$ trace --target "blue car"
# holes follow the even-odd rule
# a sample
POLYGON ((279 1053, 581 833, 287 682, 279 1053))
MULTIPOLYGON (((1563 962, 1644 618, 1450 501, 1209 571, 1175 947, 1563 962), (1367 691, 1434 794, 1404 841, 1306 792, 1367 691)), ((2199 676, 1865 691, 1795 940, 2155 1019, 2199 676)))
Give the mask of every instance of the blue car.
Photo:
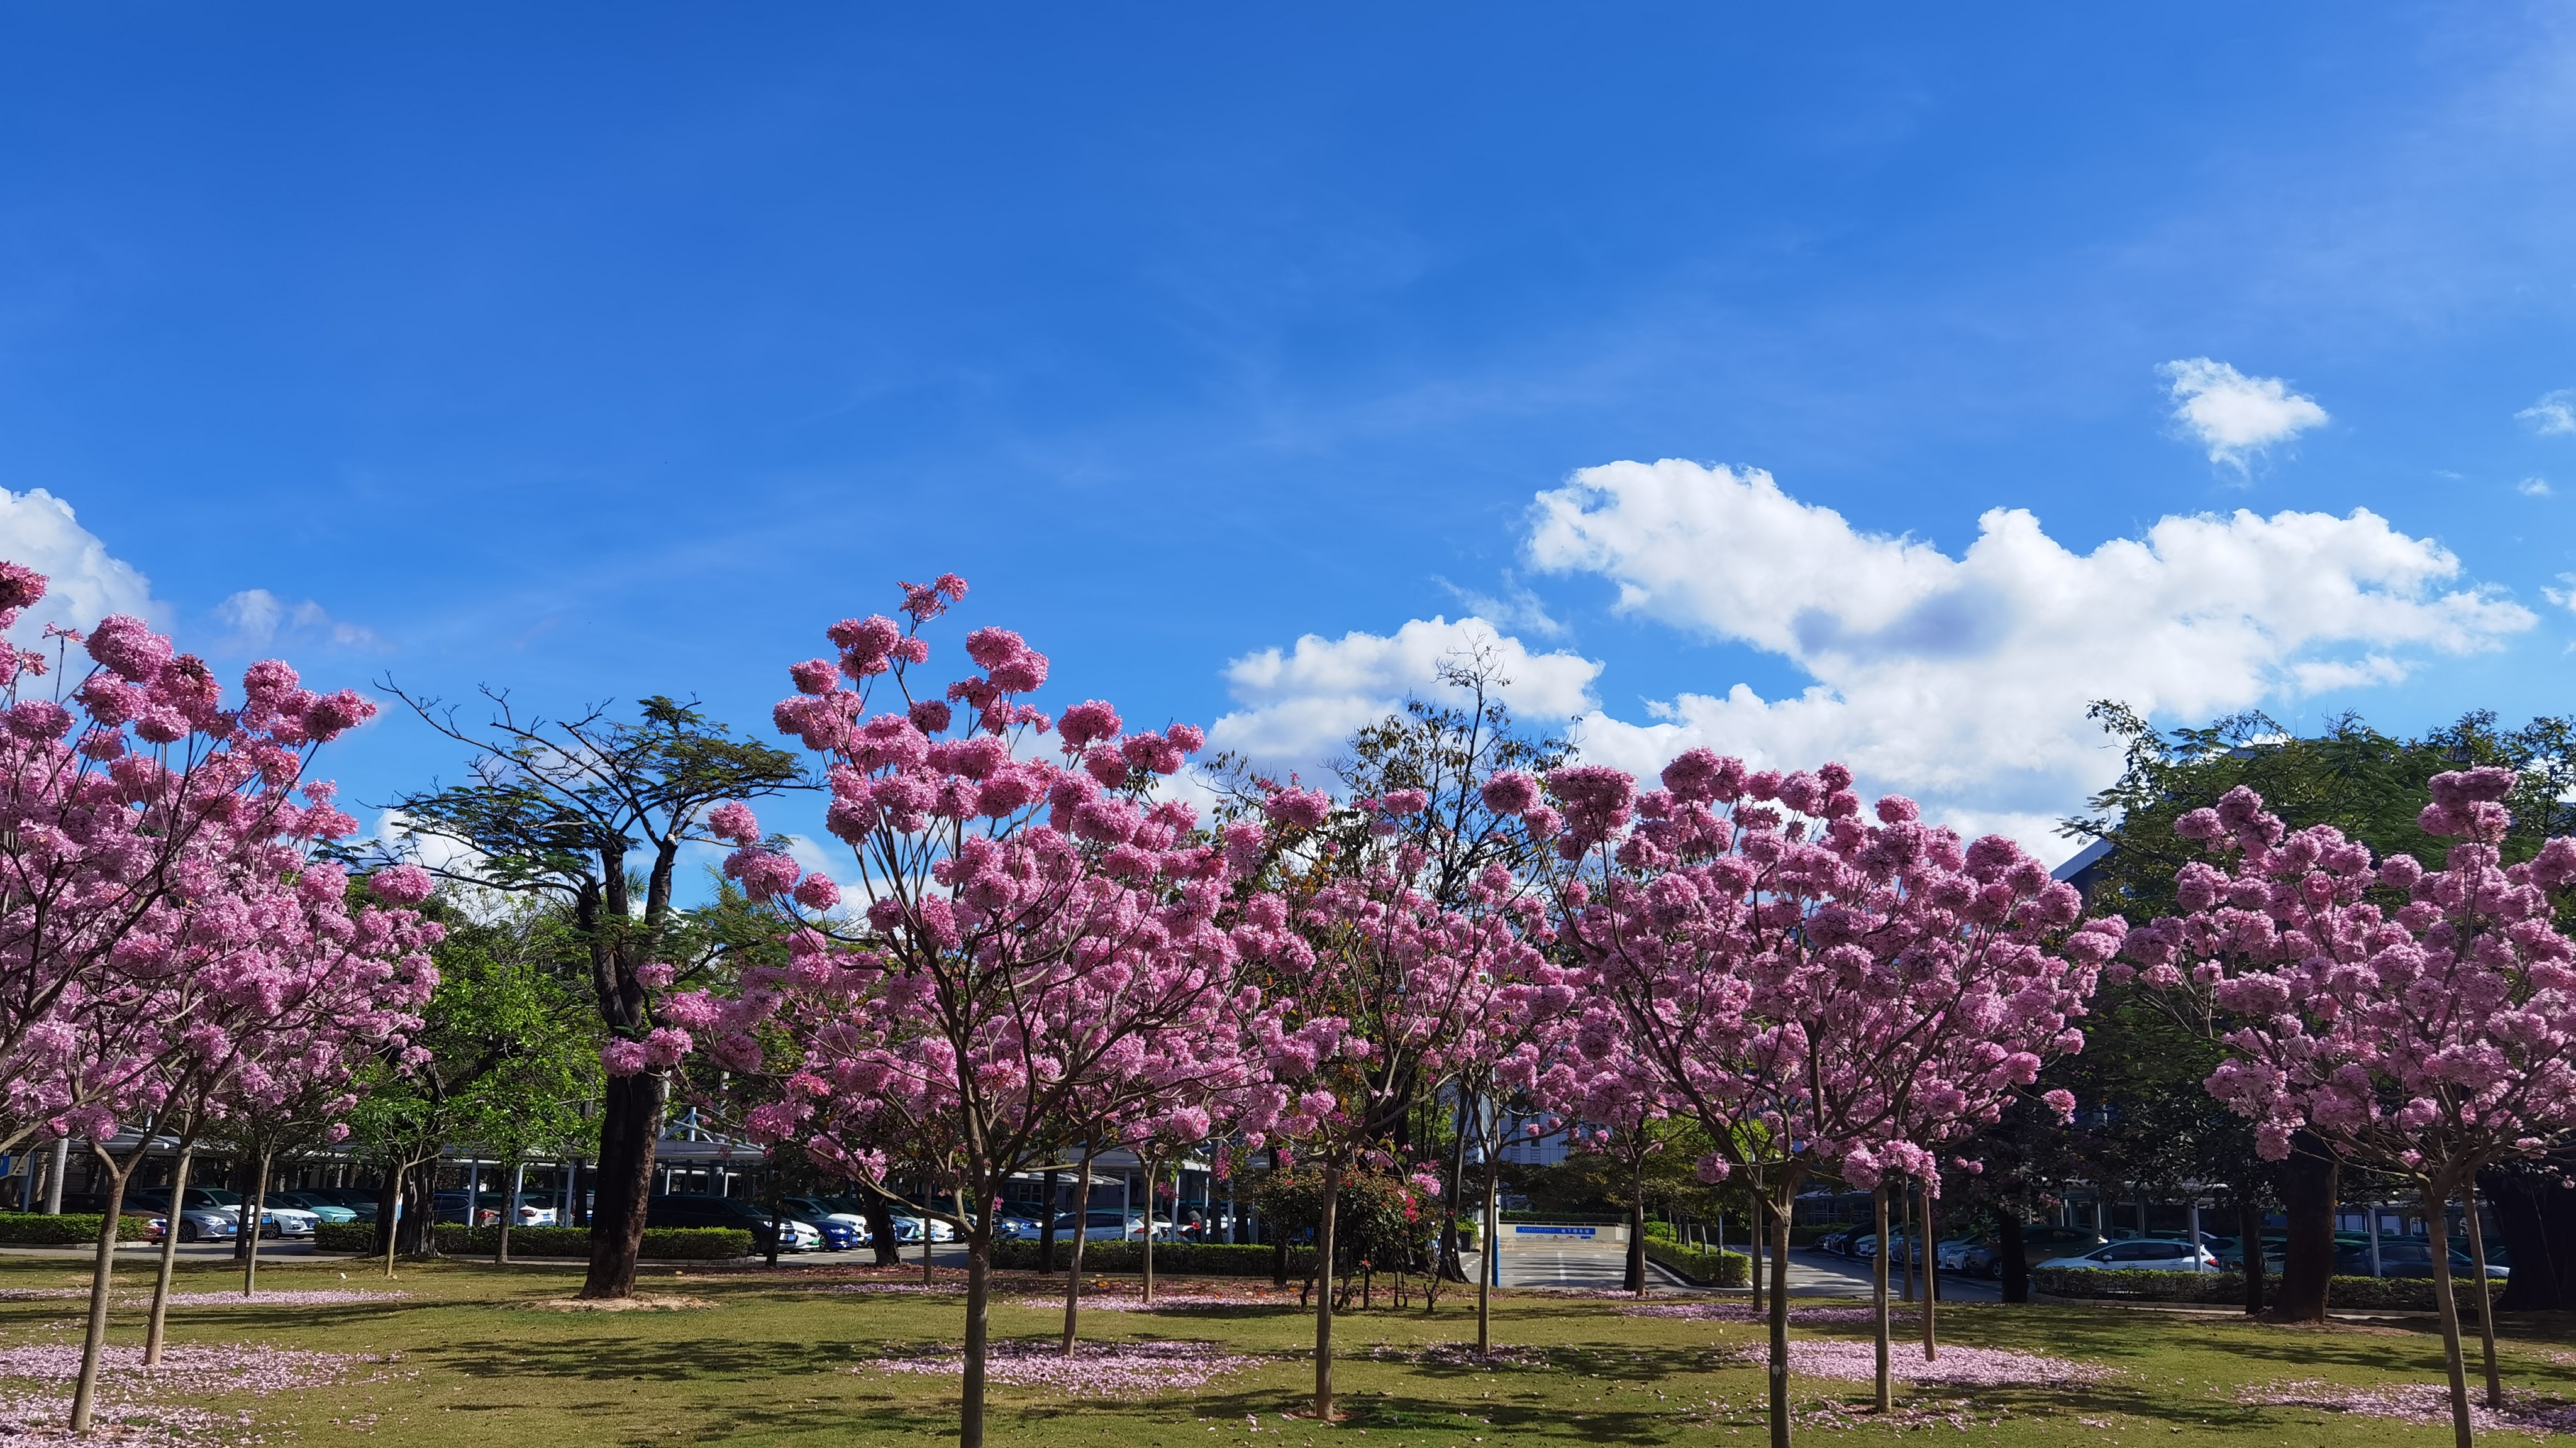
POLYGON ((823 1251, 852 1251, 860 1245, 861 1233, 846 1222, 829 1219, 800 1218, 823 1234, 823 1251))

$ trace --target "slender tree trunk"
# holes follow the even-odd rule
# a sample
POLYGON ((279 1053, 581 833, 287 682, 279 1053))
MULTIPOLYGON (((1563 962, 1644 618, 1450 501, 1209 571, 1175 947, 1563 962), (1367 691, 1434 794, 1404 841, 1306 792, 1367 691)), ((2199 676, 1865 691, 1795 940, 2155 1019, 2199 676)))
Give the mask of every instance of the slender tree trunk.
MULTIPOLYGON (((1470 1094, 1461 1088, 1457 1100, 1447 1216, 1443 1235, 1441 1272, 1456 1272, 1459 1280, 1465 1280, 1464 1259, 1458 1228, 1458 1205, 1463 1198, 1465 1155, 1470 1127, 1470 1094)), ((1493 1154, 1493 1143, 1483 1142, 1484 1153, 1489 1157, 1493 1154)))
MULTIPOLYGON (((82 1358, 69 1426, 76 1435, 88 1432, 95 1405, 97 1380, 105 1341, 109 1303, 112 1290, 114 1254, 119 1237, 123 1202, 130 1176, 155 1132, 146 1128, 130 1159, 120 1167, 103 1148, 93 1144, 93 1150, 107 1166, 108 1187, 94 1264, 93 1278, 82 1358)), ((175 1234, 175 1219, 169 1229, 175 1234)))
POLYGON ((379 1214, 380 1233, 383 1244, 383 1276, 389 1280, 396 1276, 395 1265, 399 1237, 402 1225, 401 1216, 405 1195, 404 1180, 411 1168, 406 1162, 390 1168, 387 1187, 380 1203, 379 1214))
POLYGON ((656 1072, 642 1072, 607 1080, 602 1114, 600 1156, 594 1176, 594 1196, 591 1213, 591 1256, 585 1281, 577 1297, 594 1300, 616 1300, 633 1296, 658 1141, 666 1104, 667 1080, 656 1072))
POLYGON ((1642 1299, 1648 1294, 1645 1261, 1645 1219, 1643 1199, 1643 1157, 1632 1164, 1631 1201, 1629 1212, 1629 1231, 1623 1285, 1642 1299))
POLYGON ((1480 1359, 1489 1358, 1491 1350, 1490 1288, 1499 1268, 1498 1169, 1489 1150, 1486 1173, 1477 1304, 1477 1351, 1480 1359))
MULTIPOLYGON (((1264 1229, 1272 1237, 1274 1286, 1283 1288, 1287 1285, 1289 1256, 1287 1235, 1279 1229, 1279 1224, 1264 1219, 1264 1229)), ((1269 1169, 1275 1178, 1281 1167, 1281 1157, 1278 1147, 1269 1147, 1269 1169)))
POLYGON ((881 1268, 900 1266, 900 1249, 891 1204, 881 1192, 869 1189, 864 1197, 862 1210, 869 1225, 876 1266, 881 1268))
POLYGON ((2334 1210, 2337 1198, 2338 1166, 2331 1147, 2304 1131, 2294 1135, 2291 1155, 2279 1165, 2279 1179, 2287 1223, 2284 1272, 2273 1314, 2278 1321, 2325 1322, 2333 1263, 2334 1210))
POLYGON ((1791 1433, 1788 1346, 1788 1250, 1795 1183, 1784 1176, 1774 1189, 1775 1198, 1767 1203, 1772 1253, 1767 1378, 1771 1448, 1788 1448, 1791 1433))
POLYGON ((1901 1300, 1909 1304, 1915 1300, 1914 1275, 1911 1253, 1915 1229, 1913 1212, 1915 1196, 1910 1185, 1899 1189, 1899 1229, 1904 1241, 1903 1251, 1897 1262, 1899 1274, 1901 1300))
POLYGON ((960 1448, 982 1448, 984 1441, 989 1319, 992 1213, 988 1207, 974 1217, 968 1240, 968 1281, 964 1371, 961 1398, 960 1448))
POLYGON ((273 1154, 264 1150, 257 1154, 255 1184, 248 1216, 250 1245, 245 1263, 244 1296, 248 1297, 255 1292, 267 1186, 273 1154))
POLYGON ((2485 1405, 2493 1410, 2503 1407, 2503 1393, 2497 1359, 2492 1287, 2488 1278, 2478 1211, 2478 1192, 2474 1175, 2463 1188, 2462 1196, 2478 1301, 2483 1358, 2485 1405))
POLYGON ((2455 1292, 2449 1264, 2449 1239, 2446 1215, 2449 1192, 2438 1187, 2425 1191, 2424 1198, 2435 1296, 2443 1338, 2456 1448, 2473 1448, 2469 1404, 2455 1292))
POLYGON ((1315 1384, 1313 1416, 1319 1423, 1335 1421, 1332 1345, 1337 1205, 1338 1188, 1341 1182, 1342 1165, 1338 1155, 1327 1158, 1323 1173, 1322 1194, 1317 1246, 1320 1284, 1315 1339, 1315 1384))
POLYGON ((1066 1302, 1062 1335, 1062 1353, 1068 1357, 1072 1356, 1077 1338, 1082 1261, 1088 1236, 1088 1207, 1095 1149, 1086 1142, 1077 1180, 1073 1215, 1075 1226, 1067 1276, 1066 1302))
POLYGON ((1767 1241, 1767 1201, 1757 1193, 1752 1196, 1751 1220, 1747 1243, 1751 1309, 1758 1316, 1764 1312, 1766 1288, 1763 1272, 1762 1244, 1767 1241))
POLYGON ((511 1228, 518 1210, 524 1175, 524 1163, 513 1162, 506 1179, 508 1183, 508 1198, 503 1205, 497 1224, 495 1265, 507 1265, 509 1261, 509 1244, 511 1228))
POLYGON ((2238 1200, 2239 1230, 2244 1276, 2244 1309, 2249 1316, 2259 1316, 2264 1310, 2266 1268, 2261 1233, 2261 1210, 2251 1190, 2240 1192, 2238 1200))
POLYGON ((171 1209, 165 1214, 165 1231, 147 1329, 143 1360, 145 1366, 157 1366, 161 1359, 167 1307, 174 1271, 175 1253, 193 1153, 193 1143, 184 1143, 175 1164, 170 1194, 171 1209))
POLYGON ((1922 1342, 1926 1361, 1937 1361, 1936 1309, 1938 1293, 1936 1255, 1938 1237, 1935 1226, 1937 1197, 1932 1190, 1933 1183, 1928 1177, 1922 1185, 1923 1205, 1922 1283, 1922 1342))
POLYGON ((1155 1188, 1158 1183, 1159 1165, 1151 1160, 1142 1160, 1143 1173, 1147 1186, 1147 1202, 1143 1222, 1143 1239, 1141 1247, 1141 1301, 1148 1306, 1152 1303, 1154 1291, 1154 1271, 1153 1264, 1155 1208, 1155 1188))
POLYGON ((1873 1254, 1873 1307, 1876 1410, 1883 1413, 1892 1411, 1891 1352, 1892 1337, 1888 1288, 1889 1268, 1888 1237, 1890 1217, 1887 1189, 1883 1180, 1873 1193, 1876 1245, 1873 1254))

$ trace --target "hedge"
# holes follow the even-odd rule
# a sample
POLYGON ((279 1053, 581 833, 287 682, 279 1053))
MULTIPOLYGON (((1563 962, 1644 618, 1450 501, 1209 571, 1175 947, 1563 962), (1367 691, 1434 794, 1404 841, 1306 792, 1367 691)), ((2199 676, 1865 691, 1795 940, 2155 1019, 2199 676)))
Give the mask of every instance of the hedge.
MULTIPOLYGON (((1158 1274, 1213 1276, 1269 1277, 1274 1269, 1275 1248, 1268 1245, 1207 1243, 1156 1243, 1153 1260, 1158 1274)), ((1086 1271, 1125 1273, 1141 1271, 1141 1243, 1124 1241, 1094 1241, 1086 1244, 1082 1262, 1086 1271)), ((1039 1243, 1031 1241, 996 1242, 992 1249, 994 1268, 1009 1270, 1037 1270, 1040 1264, 1039 1243)), ((1312 1247, 1290 1247, 1289 1274, 1300 1280, 1310 1271, 1314 1256, 1312 1247)), ((1069 1235, 1055 1242, 1053 1271, 1064 1271, 1070 1266, 1072 1242, 1069 1235)))
MULTIPOLYGON (((643 1235, 641 1257, 659 1260, 720 1260, 751 1256, 756 1248, 752 1232, 729 1228, 648 1228, 643 1235)), ((514 1256, 588 1258, 591 1232, 585 1227, 514 1227, 509 1238, 514 1256)), ((347 1223, 317 1225, 315 1247, 319 1251, 367 1255, 379 1249, 374 1224, 347 1223)), ((441 1252, 488 1257, 497 1250, 498 1228, 441 1224, 436 1231, 441 1252)))
POLYGON ((1727 1287, 1748 1286, 1750 1279, 1750 1258, 1745 1254, 1731 1250, 1719 1251, 1681 1247, 1650 1237, 1645 1245, 1646 1255, 1656 1262, 1700 1284, 1727 1287))
MULTIPOLYGON (((2056 1269, 2032 1272, 2033 1288, 2052 1296, 2182 1303, 2242 1304, 2245 1280, 2240 1272, 2195 1273, 2162 1270, 2056 1269)), ((2379 1278, 2336 1275, 2329 1284, 2328 1305, 2333 1309, 2436 1310, 2430 1278, 2379 1278)), ((2455 1297, 2463 1310, 2474 1314, 2477 1300, 2474 1281, 2455 1280, 2455 1297)), ((2266 1280, 2277 1285, 2276 1274, 2266 1280)))
MULTIPOLYGON (((103 1213, 74 1213, 56 1214, 0 1212, 0 1245, 61 1246, 95 1244, 101 1231, 103 1213)), ((148 1218, 129 1214, 121 1216, 118 1234, 119 1241, 142 1241, 148 1218)))

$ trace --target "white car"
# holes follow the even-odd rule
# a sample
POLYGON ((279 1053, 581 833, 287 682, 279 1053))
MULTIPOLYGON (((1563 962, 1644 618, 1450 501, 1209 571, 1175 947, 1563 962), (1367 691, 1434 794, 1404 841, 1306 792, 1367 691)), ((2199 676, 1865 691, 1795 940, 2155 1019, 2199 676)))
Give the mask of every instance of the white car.
POLYGON ((2206 1248, 2179 1240, 2135 1239, 2112 1243, 2081 1255, 2055 1258, 2040 1263, 2037 1270, 2134 1270, 2218 1272, 2217 1258, 2206 1248))
POLYGON ((1074 1213, 1067 1212, 1057 1218, 1054 1229, 1060 1238, 1068 1236, 1079 1227, 1085 1240, 1124 1240, 1134 1233, 1135 1223, 1125 1211, 1116 1209, 1091 1209, 1079 1220, 1074 1213))

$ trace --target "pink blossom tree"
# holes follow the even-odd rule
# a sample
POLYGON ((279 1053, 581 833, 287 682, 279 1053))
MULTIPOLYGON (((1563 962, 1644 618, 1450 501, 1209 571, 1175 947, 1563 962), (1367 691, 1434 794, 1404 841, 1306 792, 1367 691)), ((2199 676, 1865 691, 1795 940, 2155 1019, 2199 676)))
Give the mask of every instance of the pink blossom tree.
MULTIPOLYGON (((1357 1164, 1384 1171, 1408 1168, 1418 1190, 1436 1195, 1440 1176, 1430 1165, 1407 1161, 1406 1120, 1425 1094, 1494 1057, 1497 1038, 1489 1033, 1511 985, 1540 982, 1547 961, 1523 932, 1526 919, 1543 919, 1543 905, 1508 866, 1495 860, 1453 886, 1458 904, 1446 907, 1427 891, 1436 879, 1436 857, 1400 829, 1382 834, 1364 828, 1370 821, 1421 810, 1430 801, 1420 790, 1338 809, 1330 795, 1292 786, 1271 786, 1260 806, 1264 822, 1238 821, 1225 827, 1227 846, 1246 858, 1265 889, 1246 904, 1242 948, 1268 971, 1286 1011, 1277 1024, 1262 1027, 1271 1074, 1294 1095, 1275 1133, 1322 1168, 1313 1417, 1334 1420, 1333 1343, 1336 1205, 1345 1173, 1357 1164)), ((1246 1143, 1259 1149, 1269 1135, 1255 1132, 1246 1143)))
POLYGON ((791 667, 798 693, 776 708, 778 724, 825 757, 831 796, 826 827, 851 849, 852 893, 821 872, 803 872, 739 802, 715 808, 709 826, 739 846, 725 868, 750 896, 785 916, 791 964, 747 973, 740 997, 676 996, 668 1006, 675 1054, 703 1033, 717 1063, 757 1068, 764 1054, 755 1030, 784 1030, 798 1059, 778 1098, 749 1114, 756 1136, 800 1142, 807 1156, 863 1180, 881 1180, 889 1154, 933 1166, 967 1245, 968 1293, 961 1443, 982 1443, 991 1252, 997 1207, 1014 1175, 1052 1160, 1071 1131, 1124 1122, 1174 1147, 1203 1138, 1221 1110, 1242 1110, 1257 1130, 1276 1104, 1262 1089, 1255 1037, 1271 1018, 1236 973, 1241 953, 1230 927, 1240 877, 1233 856, 1200 838, 1191 808, 1152 795, 1203 741, 1195 727, 1129 732, 1108 703, 1081 702, 1052 721, 1021 699, 1047 681, 1048 661, 1014 632, 978 628, 964 644, 978 671, 935 692, 914 687, 930 648, 921 630, 966 591, 951 574, 926 587, 906 586, 905 619, 848 620, 827 631, 842 653, 791 667), (1051 731, 1059 763, 1036 758, 1051 731))
POLYGON ((2073 933, 2081 901, 2010 841, 1993 836, 1965 846, 1953 832, 1921 824, 1913 802, 1890 796, 1866 825, 1847 770, 1836 764, 1784 776, 1695 750, 1665 768, 1661 789, 1639 794, 1627 774, 1600 765, 1557 769, 1547 782, 1562 811, 1541 821, 1560 833, 1566 929, 1620 1011, 1630 1042, 1718 1146, 1701 1171, 1712 1182, 1741 1170, 1768 1211, 1773 1265, 1769 1385, 1772 1442, 1789 1441, 1785 1258, 1792 1202, 1802 1181, 1822 1172, 1870 1183, 1881 1161, 1912 1149, 1926 1109, 1957 1111, 1972 1097, 2035 1081, 2044 1050, 2073 1050, 2097 963, 2117 949, 2117 924, 2097 921, 2073 933))
MULTIPOLYGON (((2538 1156, 2576 1120, 2576 947, 2552 923, 2576 878, 2576 838, 2550 837, 2534 858, 2507 868, 2499 856, 2515 774, 2493 767, 2439 774, 2418 823, 2428 835, 2458 839, 2437 871, 2404 854, 2380 860, 2330 826, 2291 832, 2244 787, 2175 824, 2216 858, 2187 864, 2176 874, 2177 899, 2189 913, 2132 931, 2125 951, 2148 985, 2191 996, 2241 1023, 2222 1037, 2231 1054, 2206 1081, 2213 1095, 2255 1122, 2259 1150, 2277 1161, 2299 1129, 2313 1132, 2346 1156, 2415 1183, 2435 1236, 2433 1263, 2457 1442, 2470 1443, 2469 1401, 2444 1221, 2452 1199, 2467 1194, 2472 1243, 2476 1244, 2475 1174, 2493 1161, 2538 1156)), ((2489 1404, 2501 1400, 2490 1312, 2481 1312, 2489 1404)))

